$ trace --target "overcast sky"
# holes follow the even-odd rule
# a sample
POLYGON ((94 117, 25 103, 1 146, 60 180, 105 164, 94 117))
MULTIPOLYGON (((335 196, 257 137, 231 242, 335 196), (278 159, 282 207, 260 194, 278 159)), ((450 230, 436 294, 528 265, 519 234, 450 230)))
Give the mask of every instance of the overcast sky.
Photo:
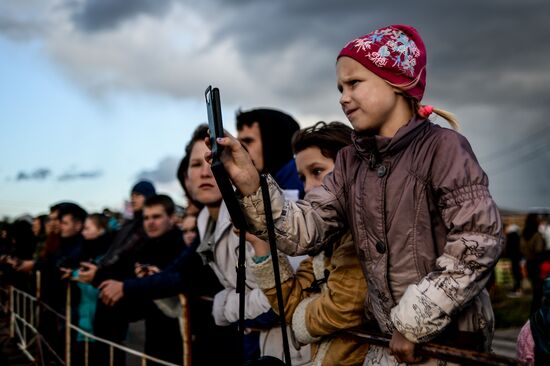
POLYGON ((550 4, 546 1, 400 1, 382 2, 350 1, 143 0, 123 1, 99 0, 1 0, 0 5, 0 111, 2 131, 0 135, 0 216, 45 212, 51 203, 65 199, 75 200, 91 211, 108 206, 119 210, 133 183, 140 178, 152 179, 162 191, 182 203, 182 192, 175 180, 175 170, 188 137, 197 124, 206 120, 203 91, 211 83, 221 88, 225 125, 233 132, 235 110, 264 106, 279 108, 291 114, 304 126, 318 120, 346 120, 339 107, 335 79, 335 58, 344 43, 383 25, 405 23, 417 27, 428 48, 428 79, 424 102, 454 112, 461 122, 461 132, 467 136, 490 179, 490 190, 502 208, 521 209, 550 206, 550 155, 549 108, 550 4))

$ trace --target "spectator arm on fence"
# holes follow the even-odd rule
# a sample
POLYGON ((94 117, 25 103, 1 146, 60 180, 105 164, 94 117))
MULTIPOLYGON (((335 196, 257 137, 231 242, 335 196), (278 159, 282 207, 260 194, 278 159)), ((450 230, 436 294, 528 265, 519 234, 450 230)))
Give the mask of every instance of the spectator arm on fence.
POLYGON ((141 298, 156 299, 168 297, 183 293, 195 292, 199 283, 193 279, 198 271, 199 266, 202 266, 202 259, 192 248, 183 251, 181 255, 167 268, 159 273, 141 278, 131 278, 124 280, 124 295, 128 300, 141 298))

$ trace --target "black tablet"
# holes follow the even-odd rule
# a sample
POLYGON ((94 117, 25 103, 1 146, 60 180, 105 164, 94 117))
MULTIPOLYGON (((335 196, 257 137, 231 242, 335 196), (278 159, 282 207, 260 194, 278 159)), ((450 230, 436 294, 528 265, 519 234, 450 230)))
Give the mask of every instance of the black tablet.
POLYGON ((212 155, 212 160, 211 169, 222 195, 224 201, 227 207, 234 226, 240 230, 246 230, 247 226, 246 220, 236 197, 234 188, 224 167, 220 159, 223 150, 223 146, 217 144, 217 137, 224 137, 224 132, 222 120, 220 97, 219 89, 209 86, 205 92, 205 96, 207 109, 209 128, 212 155))

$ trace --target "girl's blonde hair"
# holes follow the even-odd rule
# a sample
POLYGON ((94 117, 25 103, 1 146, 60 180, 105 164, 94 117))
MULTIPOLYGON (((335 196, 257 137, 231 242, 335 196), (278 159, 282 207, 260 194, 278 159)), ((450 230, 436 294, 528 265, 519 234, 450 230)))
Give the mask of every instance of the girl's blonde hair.
MULTIPOLYGON (((460 127, 458 120, 454 114, 445 110, 433 107, 433 112, 443 118, 448 122, 452 129, 458 131, 460 127)), ((411 105, 413 112, 418 114, 419 109, 423 106, 415 99, 411 98, 410 97, 411 103, 411 105)))
MULTIPOLYGON (((419 111, 422 106, 418 100, 409 95, 406 91, 412 88, 420 81, 418 77, 409 83, 400 85, 392 83, 384 79, 389 85, 399 90, 399 94, 406 98, 408 100, 412 110, 414 114, 419 114, 419 111)), ((434 113, 445 119, 454 130, 458 131, 460 127, 458 120, 454 114, 445 110, 433 107, 433 113, 434 113)))

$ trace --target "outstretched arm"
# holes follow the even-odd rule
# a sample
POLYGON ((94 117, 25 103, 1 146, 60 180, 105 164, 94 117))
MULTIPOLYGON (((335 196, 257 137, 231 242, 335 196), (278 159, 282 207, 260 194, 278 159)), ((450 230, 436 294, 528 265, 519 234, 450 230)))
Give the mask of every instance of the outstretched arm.
POLYGON ((124 280, 123 285, 124 296, 131 299, 156 299, 173 296, 177 294, 196 290, 195 285, 201 282, 192 280, 200 272, 200 268, 203 266, 201 257, 196 253, 194 249, 189 249, 184 251, 171 265, 164 270, 151 276, 146 276, 142 278, 131 278, 124 280))
MULTIPOLYGON (((326 177, 323 186, 315 189, 306 196, 305 200, 294 202, 285 199, 283 192, 272 178, 268 175, 268 186, 279 249, 290 255, 306 254, 312 251, 317 251, 337 236, 346 224, 346 220, 343 208, 345 203, 344 190, 345 174, 342 169, 342 164, 337 163, 342 159, 338 159, 333 173, 326 177)), ((241 205, 248 222, 250 231, 263 239, 267 239, 266 221, 264 211, 263 197, 259 182, 259 176, 247 152, 235 138, 227 133, 224 138, 218 139, 218 143, 225 147, 221 159, 233 183, 237 187, 241 205)), ((211 153, 206 153, 206 159, 211 161, 211 153)))

